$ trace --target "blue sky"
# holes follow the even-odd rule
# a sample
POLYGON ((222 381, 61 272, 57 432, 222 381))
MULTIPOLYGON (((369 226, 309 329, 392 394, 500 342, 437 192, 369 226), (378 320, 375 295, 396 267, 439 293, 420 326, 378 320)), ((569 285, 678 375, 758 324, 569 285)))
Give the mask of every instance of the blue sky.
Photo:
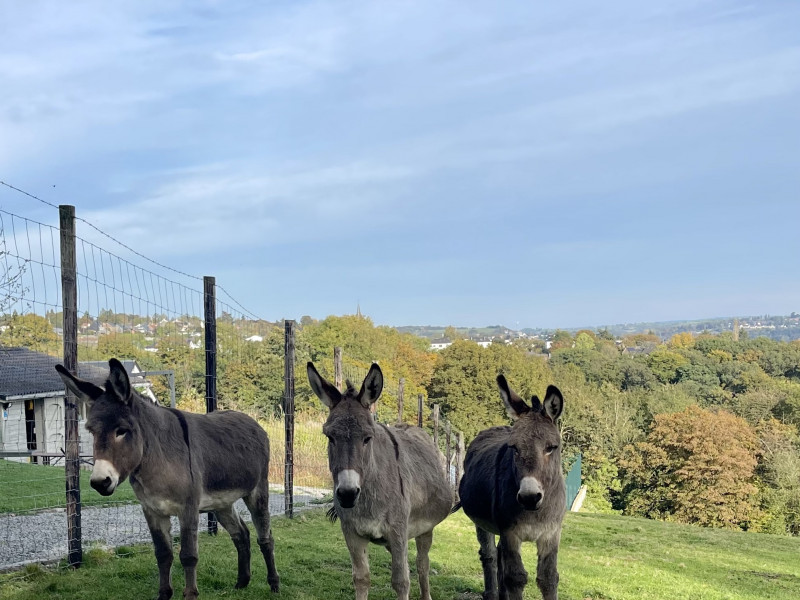
MULTIPOLYGON (((574 2, 214 2, 24 3, 0 0, 0 179, 56 203, 75 203, 79 214, 147 255, 189 273, 212 275, 247 308, 268 319, 353 313, 357 304, 378 323, 558 327, 749 314, 784 314, 800 308, 800 2, 709 0, 574 2)), ((0 190, 0 208, 52 223, 53 210, 6 190, 0 190)))

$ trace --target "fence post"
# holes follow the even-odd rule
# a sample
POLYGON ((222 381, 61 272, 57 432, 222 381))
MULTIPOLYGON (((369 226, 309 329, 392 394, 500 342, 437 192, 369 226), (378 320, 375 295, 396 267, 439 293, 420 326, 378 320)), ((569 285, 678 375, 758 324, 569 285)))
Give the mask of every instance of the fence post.
POLYGON ((422 428, 423 422, 423 394, 418 394, 418 426, 422 428))
MULTIPOLYGON (((203 277, 204 287, 205 348, 205 385, 206 393, 205 397, 207 414, 217 409, 217 392, 216 388, 217 378, 217 362, 216 351, 217 347, 216 324, 215 278, 210 276, 203 277)), ((211 511, 208 514, 208 533, 215 536, 219 530, 215 513, 211 511)))
MULTIPOLYGON (((75 207, 70 205, 59 205, 60 234, 60 253, 63 308, 63 364, 66 369, 76 375, 78 366, 77 345, 77 278, 75 232, 75 207)), ((76 397, 67 389, 64 401, 66 498, 68 549, 68 564, 76 568, 82 564, 82 546, 79 447, 78 410, 76 397)))
POLYGON ((341 392, 343 391, 343 374, 342 351, 342 347, 334 347, 334 383, 337 389, 341 392))
POLYGON ((452 455, 451 444, 451 425, 448 419, 445 423, 446 456, 447 474, 447 479, 450 483, 452 455))
POLYGON ((285 380, 284 403, 285 427, 285 470, 284 492, 285 514, 288 518, 293 518, 293 450, 295 406, 294 366, 295 360, 295 320, 285 320, 285 380))
POLYGON ((403 423, 404 397, 404 393, 405 379, 401 377, 399 381, 398 388, 398 393, 397 397, 398 405, 398 423, 403 423))
POLYGON ((465 450, 465 446, 463 433, 459 431, 457 435, 456 458, 456 494, 458 489, 462 475, 462 470, 465 450))
POLYGON ((438 403, 433 405, 432 413, 433 429, 433 436, 434 444, 438 450, 439 446, 439 412, 440 408, 438 403))

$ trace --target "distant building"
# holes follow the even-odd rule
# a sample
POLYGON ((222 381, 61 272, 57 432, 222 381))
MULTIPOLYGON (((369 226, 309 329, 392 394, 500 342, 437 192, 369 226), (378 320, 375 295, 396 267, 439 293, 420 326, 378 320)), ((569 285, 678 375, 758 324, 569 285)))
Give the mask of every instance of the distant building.
POLYGON ((430 346, 430 350, 437 351, 442 350, 450 346, 453 342, 447 338, 442 337, 437 339, 432 340, 430 346))
MULTIPOLYGON (((56 455, 63 454, 65 443, 64 403, 65 391, 64 385, 55 368, 61 359, 24 348, 0 348, 0 455, 16 461, 41 461, 47 463, 56 455)), ((102 386, 108 377, 108 363, 103 361, 79 362, 78 376, 102 386)), ((84 427, 88 406, 82 402, 79 406, 79 442, 80 454, 88 455, 92 454, 92 436, 84 427)), ((155 401, 153 394, 149 389, 150 382, 135 373, 142 372, 134 361, 123 361, 132 383, 143 395, 155 401)))
POLYGON ((263 336, 257 335, 252 335, 244 339, 247 341, 250 342, 262 342, 263 340, 263 336))

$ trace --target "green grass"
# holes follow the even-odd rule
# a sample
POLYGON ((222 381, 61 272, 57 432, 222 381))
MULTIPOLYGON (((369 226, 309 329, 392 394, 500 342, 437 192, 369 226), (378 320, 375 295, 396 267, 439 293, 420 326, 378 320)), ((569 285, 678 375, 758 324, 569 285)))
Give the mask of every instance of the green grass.
MULTIPOLYGON (((21 463, 0 459, 0 513, 20 513, 62 507, 66 505, 65 471, 64 467, 21 463)), ((126 480, 110 497, 103 497, 90 487, 90 471, 81 470, 81 500, 84 507, 111 503, 132 502, 137 500, 130 485, 126 480)))
MULTIPOLYGON (((561 575, 560 596, 562 600, 619 600, 682 599, 703 600, 800 598, 800 539, 707 529, 610 515, 570 514, 566 518, 559 562, 561 575)), ((37 568, 0 576, 0 600, 30 600, 44 598, 93 600, 154 597, 157 589, 156 562, 148 546, 127 557, 97 549, 87 552, 86 566, 75 571, 53 572, 37 568)), ((353 599, 349 558, 339 526, 326 522, 321 511, 312 511, 293 520, 273 519, 277 564, 281 577, 281 599, 353 599)), ((473 526, 460 512, 437 527, 431 557, 432 598, 440 600, 478 600, 482 581, 473 526)), ((253 580, 246 590, 233 590, 236 573, 235 551, 226 533, 214 538, 202 534, 198 574, 201 597, 209 600, 227 598, 251 600, 273 597, 266 583, 265 567, 253 542, 253 580)), ((382 547, 370 546, 372 582, 370 599, 387 600, 395 598, 390 586, 389 555, 382 547)), ((531 575, 525 598, 540 598, 535 583, 535 547, 526 543, 523 558, 531 575)), ((183 584, 182 571, 176 557, 173 580, 178 598, 183 584)), ((413 567, 414 547, 409 547, 412 569, 412 598, 420 598, 413 567)))

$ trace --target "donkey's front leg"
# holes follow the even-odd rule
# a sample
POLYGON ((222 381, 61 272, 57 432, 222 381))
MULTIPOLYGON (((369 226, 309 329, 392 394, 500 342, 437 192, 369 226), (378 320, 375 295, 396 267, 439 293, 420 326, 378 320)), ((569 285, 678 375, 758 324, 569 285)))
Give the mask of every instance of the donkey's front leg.
POLYGON ((183 511, 179 516, 180 527, 181 545, 179 556, 182 565, 184 569, 185 581, 185 586, 183 594, 185 600, 197 600, 199 593, 197 586, 196 569, 198 561, 198 524, 199 520, 198 507, 194 506, 192 507, 185 507, 183 511))
POLYGON ((500 598, 511 600, 522 600, 522 594, 528 580, 528 575, 525 569, 520 555, 521 541, 514 536, 501 535, 497 550, 500 560, 500 568, 498 572, 498 579, 502 578, 500 598))
POLYGON ((479 542, 479 554, 484 577, 484 592, 482 596, 482 600, 498 600, 498 580, 497 576, 498 560, 498 554, 494 534, 476 526, 477 537, 479 542))
POLYGON ((173 589, 171 583, 171 567, 173 563, 173 555, 171 531, 171 522, 169 516, 162 516, 150 511, 143 506, 143 512, 153 540, 155 553, 159 570, 159 592, 157 600, 169 600, 173 594, 173 589))
POLYGON ((559 575, 557 569, 557 558, 560 539, 560 529, 555 535, 549 538, 541 539, 537 541, 538 560, 537 567, 537 584, 543 596, 544 600, 557 600, 558 596, 558 589, 559 575))
POLYGON ((394 530, 394 534, 388 538, 389 549, 391 556, 392 573, 391 580, 392 586, 397 595, 398 600, 408 600, 410 584, 409 579, 408 556, 408 541, 406 528, 402 528, 401 532, 394 530))
POLYGON ((370 584, 369 562, 368 549, 369 541, 361 537, 353 531, 343 531, 346 543, 351 556, 352 570, 352 575, 355 591, 355 596, 356 600, 367 600, 370 584))

